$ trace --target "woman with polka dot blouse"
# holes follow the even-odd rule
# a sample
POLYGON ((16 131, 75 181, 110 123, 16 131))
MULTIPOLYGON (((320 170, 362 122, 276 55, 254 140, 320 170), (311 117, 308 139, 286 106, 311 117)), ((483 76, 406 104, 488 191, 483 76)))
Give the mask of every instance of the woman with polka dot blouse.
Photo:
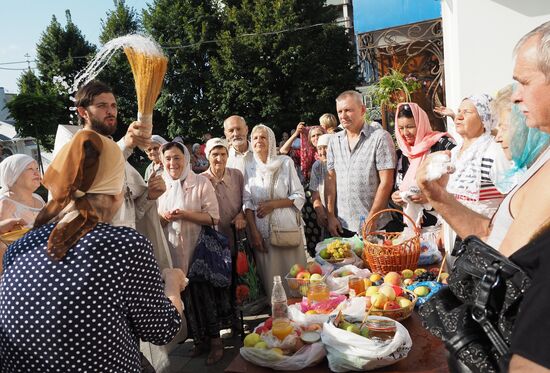
POLYGON ((45 174, 43 183, 50 191, 53 198, 36 218, 34 229, 9 247, 5 257, 3 278, 0 287, 0 372, 140 372, 139 339, 157 344, 166 344, 176 335, 180 327, 182 307, 179 295, 184 286, 184 276, 180 269, 164 270, 164 284, 149 241, 131 228, 113 226, 109 223, 123 201, 124 160, 120 149, 113 141, 90 130, 81 130, 59 153, 45 174))

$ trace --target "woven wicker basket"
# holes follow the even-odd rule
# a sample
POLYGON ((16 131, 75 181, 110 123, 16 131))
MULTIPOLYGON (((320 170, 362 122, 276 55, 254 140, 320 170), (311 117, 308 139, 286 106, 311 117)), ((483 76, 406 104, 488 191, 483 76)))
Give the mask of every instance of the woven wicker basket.
POLYGON ((383 274, 393 271, 400 272, 405 269, 416 269, 420 253, 420 229, 408 215, 397 209, 384 209, 373 215, 362 227, 362 233, 364 244, 363 259, 368 265, 372 272, 383 274), (398 212, 413 223, 415 233, 414 236, 396 245, 386 245, 371 243, 370 239, 377 237, 383 237, 384 240, 393 240, 402 234, 399 232, 394 232, 370 231, 371 223, 376 216, 385 212, 398 212))

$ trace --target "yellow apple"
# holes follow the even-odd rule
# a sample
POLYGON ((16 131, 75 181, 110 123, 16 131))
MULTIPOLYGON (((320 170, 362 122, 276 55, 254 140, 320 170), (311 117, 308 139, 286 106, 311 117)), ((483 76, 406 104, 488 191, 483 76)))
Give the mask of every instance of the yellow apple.
POLYGON ((371 296, 377 294, 379 289, 378 286, 371 286, 367 288, 365 295, 367 296, 371 296))
POLYGON ((379 293, 371 296, 371 302, 373 306, 379 309, 383 309, 384 305, 387 301, 388 300, 386 295, 379 293))

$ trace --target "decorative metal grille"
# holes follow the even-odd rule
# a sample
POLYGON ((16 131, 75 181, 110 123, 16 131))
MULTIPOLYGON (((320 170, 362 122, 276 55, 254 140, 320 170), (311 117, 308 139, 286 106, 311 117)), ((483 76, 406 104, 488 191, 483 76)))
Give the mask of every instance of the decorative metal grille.
POLYGON ((429 73, 431 82, 426 90, 433 107, 441 105, 441 99, 438 95, 438 88, 442 84, 444 73, 443 36, 441 18, 425 21, 361 34, 357 34, 360 70, 366 85, 374 83, 379 79, 378 64, 382 56, 395 56, 403 53, 408 59, 425 52, 433 54, 436 58, 436 63, 428 62, 424 69, 429 73))

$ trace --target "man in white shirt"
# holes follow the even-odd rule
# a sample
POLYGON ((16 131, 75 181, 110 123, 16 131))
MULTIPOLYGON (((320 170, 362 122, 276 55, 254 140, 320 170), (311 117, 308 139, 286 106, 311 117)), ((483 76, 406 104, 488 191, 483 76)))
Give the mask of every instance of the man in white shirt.
POLYGON ((224 133, 230 145, 228 160, 226 167, 231 168, 239 169, 244 176, 246 163, 253 161, 253 154, 248 141, 248 127, 243 117, 237 115, 233 115, 224 120, 224 133))

